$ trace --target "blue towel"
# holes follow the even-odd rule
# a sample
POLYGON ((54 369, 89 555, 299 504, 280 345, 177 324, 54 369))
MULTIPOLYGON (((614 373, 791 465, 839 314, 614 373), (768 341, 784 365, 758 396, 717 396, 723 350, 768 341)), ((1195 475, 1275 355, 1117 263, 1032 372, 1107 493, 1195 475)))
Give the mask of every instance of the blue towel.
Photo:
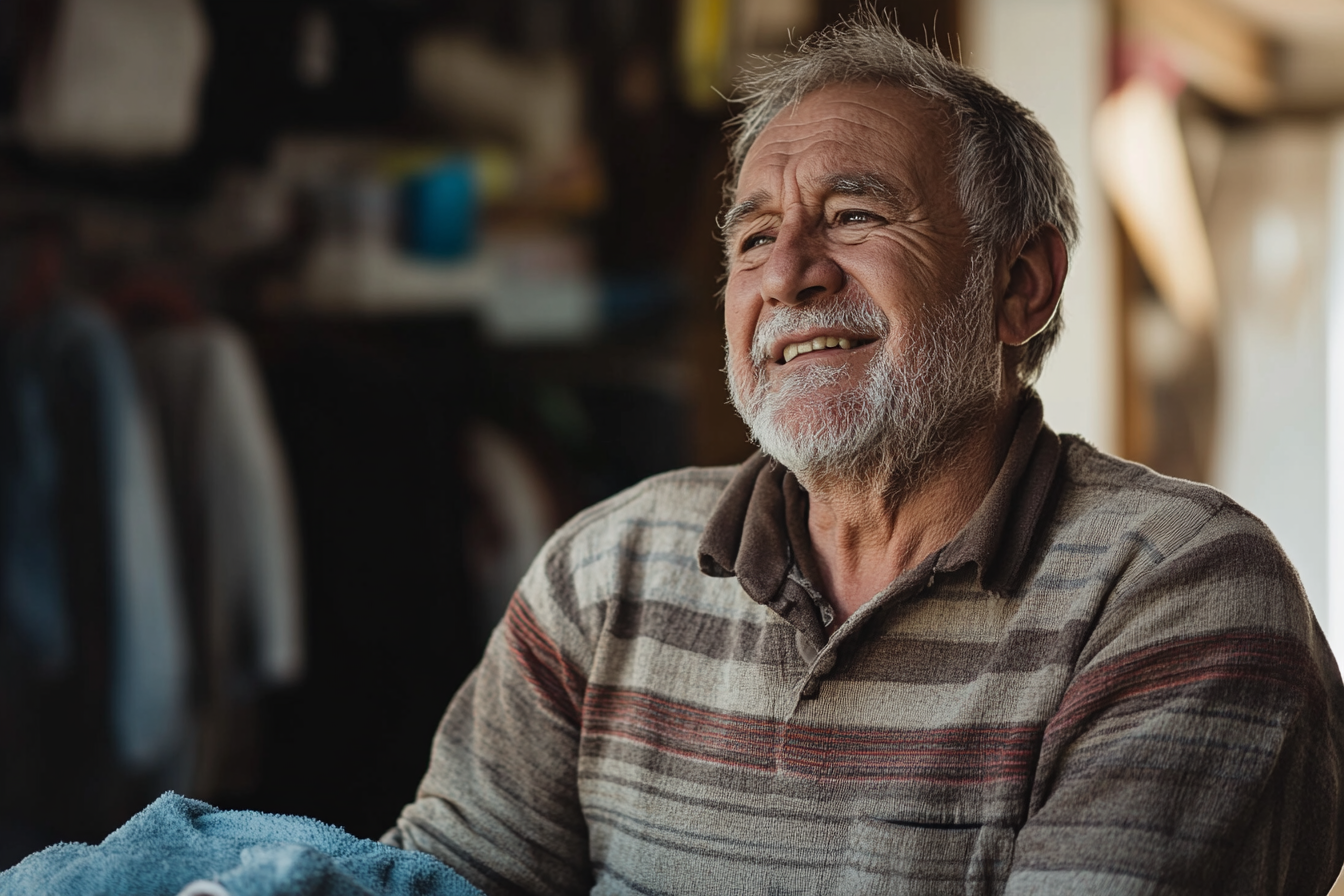
POLYGON ((187 892, 244 896, 480 896, 480 891, 428 854, 405 851, 378 842, 357 838, 334 826, 306 818, 247 811, 223 811, 169 791, 96 846, 60 843, 30 856, 0 875, 0 896, 176 896, 194 882, 205 881, 187 892))

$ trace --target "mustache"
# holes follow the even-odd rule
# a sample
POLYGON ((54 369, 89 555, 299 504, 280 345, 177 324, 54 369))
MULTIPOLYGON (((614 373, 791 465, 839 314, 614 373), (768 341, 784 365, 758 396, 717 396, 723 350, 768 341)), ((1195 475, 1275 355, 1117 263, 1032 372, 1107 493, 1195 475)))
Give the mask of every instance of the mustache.
POLYGON ((751 349, 751 360, 757 367, 773 361, 773 346, 780 338, 812 328, 835 329, 845 330, 863 339, 884 339, 891 329, 888 319, 865 292, 855 291, 834 297, 823 304, 789 305, 781 306, 767 319, 758 324, 754 334, 751 349))

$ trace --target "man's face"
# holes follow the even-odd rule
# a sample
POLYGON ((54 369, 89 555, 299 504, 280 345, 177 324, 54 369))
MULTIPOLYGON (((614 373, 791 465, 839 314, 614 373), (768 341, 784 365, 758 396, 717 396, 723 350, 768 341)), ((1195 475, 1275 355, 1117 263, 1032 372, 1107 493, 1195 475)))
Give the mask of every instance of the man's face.
POLYGON ((862 84, 826 87, 781 113, 763 130, 746 157, 726 224, 728 278, 725 292, 729 379, 735 404, 764 449, 797 473, 864 475, 862 467, 882 462, 886 473, 913 476, 955 423, 988 410, 997 394, 1001 375, 990 288, 993 259, 976 257, 970 247, 968 228, 955 194, 946 133, 929 105, 904 89, 862 84))

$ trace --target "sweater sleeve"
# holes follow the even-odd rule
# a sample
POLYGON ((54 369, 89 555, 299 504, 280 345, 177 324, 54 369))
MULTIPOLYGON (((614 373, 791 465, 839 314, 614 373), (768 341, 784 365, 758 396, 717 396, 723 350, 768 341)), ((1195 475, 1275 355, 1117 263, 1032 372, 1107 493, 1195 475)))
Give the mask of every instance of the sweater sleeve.
POLYGON ((384 842, 433 854, 490 894, 562 894, 588 892, 592 885, 587 830, 580 806, 576 776, 580 716, 593 649, 593 632, 600 629, 602 606, 581 610, 568 563, 570 539, 562 529, 534 563, 489 643, 482 661, 452 701, 434 738, 429 768, 412 804, 408 805, 384 842))
POLYGON ((1341 792, 1344 686, 1294 572, 1267 530, 1232 505, 1217 512, 1200 531, 1136 580, 1119 584, 1098 621, 1060 705, 1045 731, 1027 822, 1018 833, 1007 894, 1326 894, 1341 863, 1341 792))

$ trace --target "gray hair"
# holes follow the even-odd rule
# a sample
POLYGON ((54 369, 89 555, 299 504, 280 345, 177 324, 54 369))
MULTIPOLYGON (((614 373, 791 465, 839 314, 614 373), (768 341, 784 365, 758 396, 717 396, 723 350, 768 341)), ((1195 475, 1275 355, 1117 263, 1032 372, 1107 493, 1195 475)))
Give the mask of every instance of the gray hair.
MULTIPOLYGON (((879 13, 866 6, 795 44, 783 55, 763 58, 739 78, 733 101, 743 107, 725 126, 729 141, 729 162, 725 179, 725 198, 731 203, 747 152, 765 127, 779 112, 828 85, 875 82, 902 87, 933 101, 945 115, 951 131, 951 163, 956 174, 958 198, 975 246, 999 252, 1029 237, 1046 223, 1057 228, 1070 252, 1077 244, 1079 225, 1072 182, 1055 142, 1031 112, 965 66, 902 36, 891 13, 879 13)), ((1045 330, 1024 346, 1017 363, 1017 376, 1024 385, 1034 382, 1061 329, 1062 318, 1057 312, 1045 330)))

